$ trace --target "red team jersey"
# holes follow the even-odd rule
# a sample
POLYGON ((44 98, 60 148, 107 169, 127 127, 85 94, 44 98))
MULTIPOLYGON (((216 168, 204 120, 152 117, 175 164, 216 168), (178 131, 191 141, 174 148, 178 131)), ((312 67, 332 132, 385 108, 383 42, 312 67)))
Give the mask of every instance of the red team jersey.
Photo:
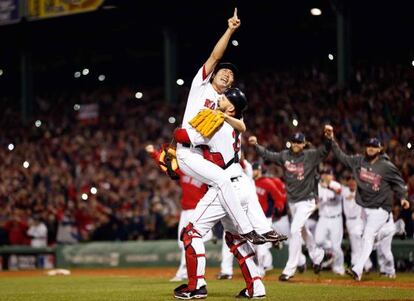
MULTIPOLYGON (((208 189, 207 185, 195 179, 185 175, 178 169, 176 172, 180 175, 179 184, 182 190, 181 204, 182 210, 186 210, 195 209, 197 204, 204 195, 208 189)), ((160 155, 160 151, 156 151, 150 155, 157 163, 160 155)))
POLYGON ((286 200, 286 194, 283 182, 278 178, 274 178, 262 177, 255 180, 256 190, 261 206, 267 218, 268 217, 272 217, 275 209, 281 212, 284 208, 286 200))

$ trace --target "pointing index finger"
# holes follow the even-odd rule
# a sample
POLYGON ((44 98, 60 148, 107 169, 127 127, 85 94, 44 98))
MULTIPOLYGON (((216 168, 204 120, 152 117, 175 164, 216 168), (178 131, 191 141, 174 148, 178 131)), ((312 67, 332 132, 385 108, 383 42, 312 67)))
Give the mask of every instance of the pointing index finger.
POLYGON ((234 16, 233 17, 237 18, 237 7, 235 7, 234 12, 234 16))

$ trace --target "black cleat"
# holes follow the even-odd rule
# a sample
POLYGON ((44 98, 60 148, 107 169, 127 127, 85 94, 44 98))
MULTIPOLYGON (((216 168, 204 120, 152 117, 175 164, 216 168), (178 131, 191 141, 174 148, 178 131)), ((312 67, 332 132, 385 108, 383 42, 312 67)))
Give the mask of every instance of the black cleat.
POLYGON ((185 300, 196 299, 203 299, 207 298, 207 291, 206 286, 203 286, 198 289, 192 290, 192 291, 188 289, 188 285, 184 284, 177 287, 174 291, 174 297, 177 299, 185 300))
POLYGON ((284 241, 288 239, 288 237, 284 235, 280 234, 277 232, 272 230, 272 231, 267 232, 261 235, 269 242, 276 243, 284 241))
POLYGON ((250 232, 245 234, 240 234, 240 236, 250 242, 250 243, 258 245, 263 244, 267 242, 265 238, 261 235, 259 234, 254 230, 250 232))
POLYGON ((230 280, 232 279, 232 275, 230 274, 219 273, 217 276, 217 279, 220 280, 230 280))
POLYGON ((280 280, 278 281, 285 282, 289 280, 289 279, 293 277, 294 276, 289 276, 285 274, 281 274, 278 279, 280 280))
POLYGON ((242 299, 263 299, 267 296, 266 295, 262 295, 250 297, 246 288, 245 288, 241 290, 238 295, 235 296, 235 298, 242 299))
POLYGON ((297 267, 298 272, 302 274, 303 273, 305 272, 306 268, 306 264, 302 265, 301 265, 297 267))
POLYGON ((357 273, 353 270, 350 268, 349 268, 344 271, 356 281, 360 281, 361 280, 357 273))

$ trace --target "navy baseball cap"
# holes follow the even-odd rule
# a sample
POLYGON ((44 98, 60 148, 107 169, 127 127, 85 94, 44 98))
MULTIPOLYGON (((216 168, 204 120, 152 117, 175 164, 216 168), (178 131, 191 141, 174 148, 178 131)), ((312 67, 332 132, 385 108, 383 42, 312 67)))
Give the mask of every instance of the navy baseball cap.
POLYGON ((239 72, 238 68, 233 64, 229 62, 222 62, 217 65, 214 70, 214 73, 216 73, 221 69, 230 69, 233 73, 234 74, 234 78, 236 78, 239 72))
POLYGON ((375 138, 370 138, 366 140, 365 145, 367 147, 374 147, 378 148, 382 147, 382 144, 379 138, 373 137, 375 138))
POLYGON ((305 135, 303 133, 299 132, 295 133, 290 139, 291 142, 301 143, 305 143, 306 141, 305 135))
POLYGON ((258 162, 254 162, 252 165, 252 169, 255 170, 262 170, 262 167, 260 163, 258 162))
POLYGON ((333 171, 332 167, 328 166, 324 166, 321 171, 321 174, 328 174, 333 175, 333 171))

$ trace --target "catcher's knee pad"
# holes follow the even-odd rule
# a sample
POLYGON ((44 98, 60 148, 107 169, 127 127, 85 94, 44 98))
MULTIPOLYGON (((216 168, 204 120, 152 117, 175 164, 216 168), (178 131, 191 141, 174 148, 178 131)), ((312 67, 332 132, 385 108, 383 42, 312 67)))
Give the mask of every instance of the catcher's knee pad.
POLYGON ((192 223, 189 223, 187 226, 182 229, 180 235, 180 239, 183 243, 184 244, 184 248, 187 248, 191 243, 194 237, 195 238, 199 238, 201 239, 202 237, 197 230, 195 230, 192 223))

